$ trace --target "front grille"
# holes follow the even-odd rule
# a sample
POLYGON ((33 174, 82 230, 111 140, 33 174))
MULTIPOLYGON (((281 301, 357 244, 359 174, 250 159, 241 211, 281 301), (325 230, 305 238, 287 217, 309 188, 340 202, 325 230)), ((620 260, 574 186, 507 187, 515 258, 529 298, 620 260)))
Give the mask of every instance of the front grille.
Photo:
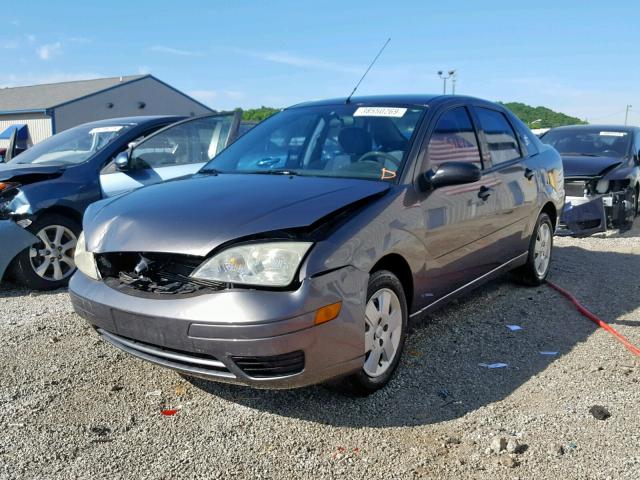
POLYGON ((565 192, 566 196, 577 197, 584 197, 585 194, 586 182, 582 181, 569 181, 565 183, 565 192))
POLYGON ((131 354, 149 361, 170 367, 180 369, 187 369, 191 371, 230 378, 236 378, 234 374, 230 372, 224 364, 215 357, 210 355, 167 348, 142 342, 108 332, 98 327, 97 331, 105 340, 117 347, 131 354))
POLYGON ((177 296, 190 296, 225 289, 227 285, 220 282, 206 281, 190 278, 190 274, 205 260, 201 257, 174 254, 133 252, 102 253, 96 256, 96 262, 101 276, 110 287, 129 294, 148 297, 177 296))
POLYGON ((290 353, 272 356, 232 356, 231 358, 242 371, 250 377, 259 378, 286 376, 296 374, 303 371, 305 364, 304 351, 295 351, 290 353))

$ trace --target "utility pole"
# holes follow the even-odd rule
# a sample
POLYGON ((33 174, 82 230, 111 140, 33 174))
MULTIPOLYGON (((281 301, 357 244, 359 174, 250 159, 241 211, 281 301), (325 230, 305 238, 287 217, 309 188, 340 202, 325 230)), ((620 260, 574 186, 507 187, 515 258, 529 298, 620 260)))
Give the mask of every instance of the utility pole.
POLYGON ((437 72, 439 77, 443 80, 443 95, 446 95, 446 87, 447 79, 452 78, 452 94, 456 94, 455 93, 456 70, 451 70, 447 72, 447 76, 446 74, 445 76, 443 71, 439 71, 437 72))
POLYGON ((625 120, 624 125, 627 126, 628 122, 628 118, 629 112, 632 107, 632 105, 631 104, 627 104, 626 107, 625 116, 625 120))

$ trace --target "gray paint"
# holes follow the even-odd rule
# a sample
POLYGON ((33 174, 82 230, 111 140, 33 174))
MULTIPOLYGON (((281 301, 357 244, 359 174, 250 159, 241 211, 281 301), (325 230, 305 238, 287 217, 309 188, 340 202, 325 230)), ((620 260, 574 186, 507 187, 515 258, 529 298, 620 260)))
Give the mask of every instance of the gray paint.
MULTIPOLYGON (((499 107, 480 100, 461 97, 429 98, 430 106, 398 183, 321 177, 222 174, 166 183, 93 205, 85 214, 84 226, 89 249, 98 252, 168 252, 202 256, 202 260, 233 243, 257 238, 283 238, 283 232, 315 243, 300 267, 298 282, 286 291, 235 288, 184 298, 144 298, 119 292, 78 272, 69 283, 76 311, 96 327, 138 341, 186 352, 213 355, 227 366, 233 377, 183 366, 127 350, 143 358, 198 376, 273 388, 303 386, 362 368, 364 356, 364 311, 369 273, 380 260, 394 258, 392 269, 408 264, 412 283, 410 313, 416 315, 527 262, 529 241, 542 208, 550 208, 557 214, 563 205, 562 166, 558 152, 541 144, 536 154, 485 169, 478 182, 426 191, 418 189, 419 163, 440 112, 459 104, 499 107), (303 349, 308 360, 304 372, 284 379, 254 380, 241 373, 230 359, 230 355, 273 355, 286 353, 303 349), (342 300, 344 306, 338 318, 320 326, 312 326, 312 315, 317 308, 342 300), (342 222, 334 223, 334 212, 354 206, 342 222), (493 190, 488 200, 479 201, 478 192, 489 185, 493 190), (535 172, 529 180, 526 168, 535 172)), ((527 128, 505 111, 519 130, 527 128)), ((485 135, 479 131, 481 147, 487 152, 485 135)), ((384 99, 372 99, 372 104, 384 104, 384 99)), ((110 342, 126 350, 115 338, 110 342)))

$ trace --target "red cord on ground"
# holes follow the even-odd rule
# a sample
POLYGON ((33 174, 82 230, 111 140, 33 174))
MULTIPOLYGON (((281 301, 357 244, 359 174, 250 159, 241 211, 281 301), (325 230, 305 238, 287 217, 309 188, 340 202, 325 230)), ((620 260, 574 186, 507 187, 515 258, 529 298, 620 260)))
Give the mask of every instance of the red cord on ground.
POLYGON ((631 352, 640 357, 640 349, 636 347, 632 344, 612 327, 587 309, 570 293, 552 282, 548 281, 546 282, 552 288, 557 291, 571 301, 580 313, 610 333, 631 352))

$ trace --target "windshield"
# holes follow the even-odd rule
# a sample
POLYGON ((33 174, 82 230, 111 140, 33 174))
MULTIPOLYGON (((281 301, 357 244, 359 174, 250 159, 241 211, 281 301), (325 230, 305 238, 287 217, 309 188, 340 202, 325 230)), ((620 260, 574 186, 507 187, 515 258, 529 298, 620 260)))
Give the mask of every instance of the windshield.
POLYGON ((213 171, 225 173, 263 173, 360 178, 394 181, 405 163, 416 129, 425 109, 409 107, 338 105, 327 105, 295 108, 278 113, 256 126, 223 151, 203 168, 202 172, 213 171))
POLYGON ((117 125, 89 126, 85 125, 76 127, 59 133, 37 144, 16 156, 8 164, 46 164, 63 165, 80 164, 102 149, 114 139, 133 126, 131 125, 117 125))
POLYGON ((564 129, 560 130, 552 130, 545 134, 541 139, 543 142, 552 146, 561 154, 569 155, 592 156, 603 156, 619 158, 627 156, 630 148, 630 135, 628 131, 583 129, 564 129))

